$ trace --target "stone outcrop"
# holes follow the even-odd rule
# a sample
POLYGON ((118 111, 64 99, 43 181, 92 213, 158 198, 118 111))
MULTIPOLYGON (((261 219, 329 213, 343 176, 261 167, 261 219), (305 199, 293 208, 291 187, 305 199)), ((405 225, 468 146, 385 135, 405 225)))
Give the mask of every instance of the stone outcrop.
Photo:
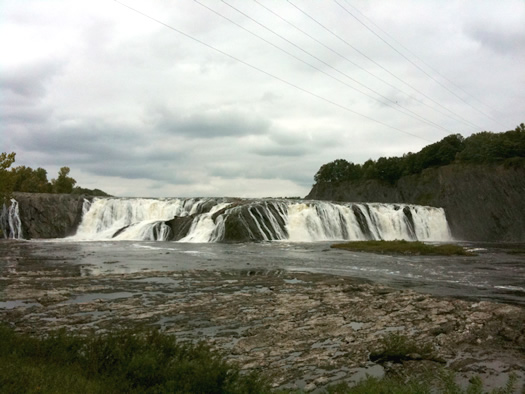
MULTIPOLYGON (((0 320, 20 331, 43 335, 62 328, 70 332, 98 332, 139 327, 157 327, 184 342, 206 341, 224 354, 227 360, 239 363, 246 372, 254 370, 264 371, 276 389, 321 392, 325 386, 343 380, 353 384, 368 374, 379 377, 384 374, 441 373, 445 363, 464 382, 477 375, 483 380, 488 391, 503 384, 513 372, 517 376, 517 389, 525 383, 525 311, 523 306, 434 297, 405 289, 396 289, 353 278, 320 274, 250 268, 218 271, 202 269, 178 271, 150 268, 108 271, 96 267, 126 264, 129 253, 113 254, 114 260, 97 263, 90 275, 90 265, 81 263, 86 255, 43 243, 0 242, 0 274, 3 286, 0 301, 0 320), (398 360, 379 356, 388 354, 381 348, 387 339, 405 339, 418 347, 397 353, 398 360)), ((164 262, 173 261, 173 255, 166 255, 164 262)))
POLYGON ((465 165, 455 164, 436 168, 425 169, 421 174, 402 177, 395 186, 375 180, 342 182, 337 184, 327 183, 316 184, 306 198, 332 201, 405 203, 426 205, 444 208, 452 234, 458 240, 525 242, 525 168, 507 168, 502 165, 465 165))
POLYGON ((23 238, 29 239, 34 238, 60 238, 72 235, 75 233, 82 217, 82 209, 84 201, 87 197, 79 195, 65 194, 29 193, 15 193, 14 197, 19 205, 19 213, 22 224, 22 232, 23 238))

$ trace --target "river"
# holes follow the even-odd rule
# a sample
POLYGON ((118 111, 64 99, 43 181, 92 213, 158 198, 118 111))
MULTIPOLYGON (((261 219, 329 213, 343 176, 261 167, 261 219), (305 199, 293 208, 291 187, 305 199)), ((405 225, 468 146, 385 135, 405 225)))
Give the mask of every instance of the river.
POLYGON ((419 292, 440 296, 448 296, 474 300, 485 300, 513 304, 525 305, 525 244, 491 244, 463 243, 462 245, 477 252, 477 256, 457 256, 453 257, 382 255, 331 249, 328 242, 299 243, 283 242, 242 243, 238 244, 169 242, 165 241, 97 241, 85 242, 66 240, 47 241, 0 241, 0 271, 22 269, 28 265, 42 265, 47 269, 74 270, 80 275, 93 276, 115 273, 128 273, 150 271, 180 271, 195 270, 218 271, 245 270, 257 272, 278 270, 319 273, 358 278, 399 288, 409 288, 419 292))

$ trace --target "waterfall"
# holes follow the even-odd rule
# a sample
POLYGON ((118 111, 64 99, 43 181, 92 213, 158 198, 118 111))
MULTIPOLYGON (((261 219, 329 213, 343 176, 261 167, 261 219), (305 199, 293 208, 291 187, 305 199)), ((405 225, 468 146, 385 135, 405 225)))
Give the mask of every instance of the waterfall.
POLYGON ((317 201, 318 202, 298 203, 289 205, 288 214, 288 226, 289 239, 298 242, 340 240, 393 240, 398 239, 428 241, 447 241, 452 240, 443 208, 438 208, 399 204, 364 203, 356 204, 336 204, 317 201))
POLYGON ((451 236, 443 209, 416 205, 372 203, 332 203, 320 201, 303 201, 274 199, 254 200, 199 198, 178 199, 96 198, 91 202, 86 200, 84 204, 84 215, 76 235, 71 239, 82 240, 152 240, 165 241, 174 239, 183 242, 223 242, 288 240, 294 242, 306 242, 348 240, 391 240, 398 239, 428 241, 451 241, 451 236))
POLYGON ((7 207, 4 203, 3 205, 0 217, 0 228, 4 236, 4 238, 21 239, 23 238, 22 228, 22 224, 19 213, 19 207, 18 203, 15 199, 11 199, 11 204, 7 207))

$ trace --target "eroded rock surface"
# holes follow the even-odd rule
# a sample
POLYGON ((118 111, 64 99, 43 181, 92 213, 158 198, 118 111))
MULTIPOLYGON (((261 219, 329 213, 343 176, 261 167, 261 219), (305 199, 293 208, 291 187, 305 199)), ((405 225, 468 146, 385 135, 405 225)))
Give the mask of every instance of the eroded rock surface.
POLYGON ((242 270, 222 272, 204 271, 164 272, 147 272, 90 276, 88 270, 58 260, 44 263, 3 256, 0 283, 0 319, 19 330, 41 334, 63 327, 75 332, 102 331, 146 325, 159 328, 183 341, 207 341, 225 352, 226 357, 239 363, 246 370, 257 369, 269 375, 275 387, 296 388, 312 391, 341 380, 357 381, 367 374, 379 376, 409 368, 432 366, 439 369, 445 363, 465 380, 479 374, 489 386, 503 384, 511 372, 518 375, 520 388, 525 380, 525 315, 523 307, 486 302, 470 302, 454 299, 437 298, 407 290, 398 290, 358 280, 327 275, 281 271, 242 270), (429 344, 436 350, 432 358, 412 355, 402 363, 372 363, 369 354, 380 347, 380 339, 392 333, 399 333, 422 345, 429 344))

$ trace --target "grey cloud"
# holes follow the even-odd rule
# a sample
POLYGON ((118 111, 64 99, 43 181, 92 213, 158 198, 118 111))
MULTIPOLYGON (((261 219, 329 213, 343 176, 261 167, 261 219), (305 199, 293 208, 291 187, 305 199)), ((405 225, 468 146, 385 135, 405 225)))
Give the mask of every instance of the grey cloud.
POLYGON ((215 138, 237 136, 256 135, 265 133, 269 130, 271 123, 267 120, 255 114, 236 110, 211 110, 203 111, 198 114, 181 114, 172 112, 165 108, 159 108, 154 115, 158 118, 157 127, 167 133, 172 134, 183 135, 195 138, 215 138))
POLYGON ((473 26, 468 32, 473 39, 479 42, 484 46, 490 48, 493 52, 506 55, 522 55, 525 49, 525 35, 522 30, 514 31, 508 29, 483 26, 473 26))
POLYGON ((273 156, 280 157, 278 156, 293 157, 298 157, 302 156, 306 154, 311 150, 306 147, 302 146, 271 145, 266 146, 261 146, 253 148, 252 151, 257 154, 263 156, 273 156))
POLYGON ((45 86, 47 82, 61 71, 63 64, 55 61, 46 61, 18 67, 11 67, 2 71, 0 75, 0 85, 3 90, 10 91, 16 95, 31 98, 35 98, 42 97, 46 91, 45 86))

